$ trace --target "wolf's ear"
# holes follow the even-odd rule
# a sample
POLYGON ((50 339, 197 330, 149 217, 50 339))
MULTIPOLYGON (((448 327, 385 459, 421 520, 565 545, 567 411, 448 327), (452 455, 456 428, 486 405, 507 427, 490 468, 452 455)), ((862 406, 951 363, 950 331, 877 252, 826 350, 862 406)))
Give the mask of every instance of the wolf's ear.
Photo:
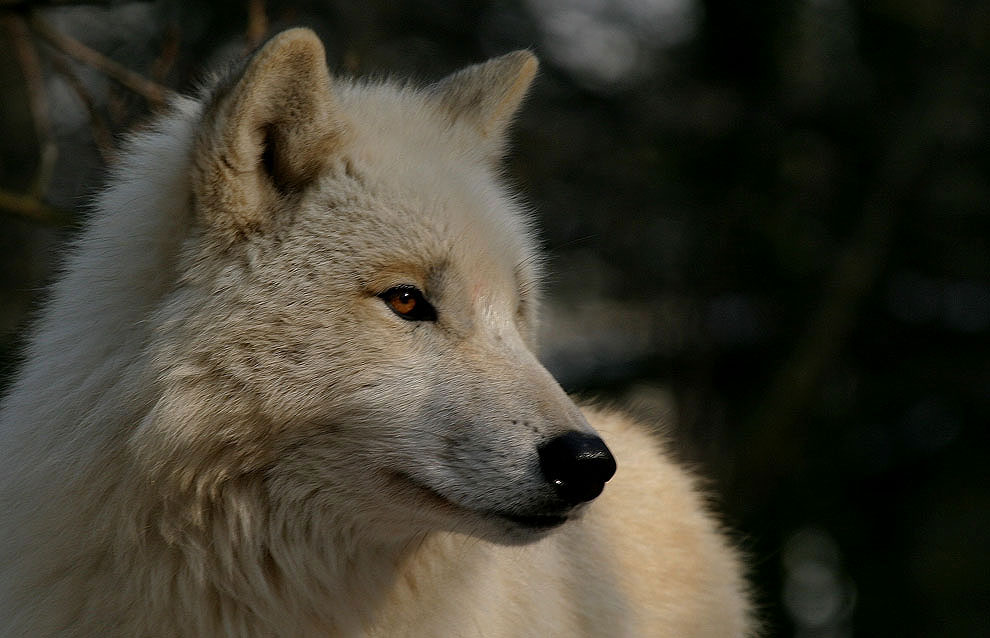
POLYGON ((205 113, 193 169, 193 191, 199 216, 210 226, 239 236, 260 228, 286 198, 299 191, 318 175, 340 141, 345 128, 333 99, 323 45, 313 31, 298 28, 282 32, 267 42, 248 62, 242 73, 225 89, 220 89, 205 113))
POLYGON ((529 51, 520 50, 463 69, 450 75, 431 87, 442 107, 453 120, 467 123, 477 131, 495 154, 500 152, 508 126, 519 107, 538 69, 538 59, 529 51))

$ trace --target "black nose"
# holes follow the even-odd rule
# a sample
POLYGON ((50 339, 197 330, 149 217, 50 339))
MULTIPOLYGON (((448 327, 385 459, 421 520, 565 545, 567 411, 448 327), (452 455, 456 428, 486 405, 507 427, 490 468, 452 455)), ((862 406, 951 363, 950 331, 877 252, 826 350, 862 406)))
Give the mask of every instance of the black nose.
POLYGON ((594 499, 602 492, 605 483, 612 477, 616 470, 615 460, 602 440, 596 436, 572 430, 541 445, 538 450, 541 469, 545 477, 555 488, 561 497, 574 505, 594 499))

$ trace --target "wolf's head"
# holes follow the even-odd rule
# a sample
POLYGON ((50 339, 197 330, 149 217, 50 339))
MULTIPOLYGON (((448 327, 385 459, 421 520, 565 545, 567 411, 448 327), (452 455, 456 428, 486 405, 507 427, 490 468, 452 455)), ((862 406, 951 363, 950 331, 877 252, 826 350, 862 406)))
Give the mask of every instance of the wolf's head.
POLYGON ((325 514, 341 518, 364 534, 386 538, 447 528, 507 542, 533 539, 565 521, 599 493, 616 468, 612 456, 579 411, 533 355, 539 262, 523 210, 495 176, 507 127, 537 70, 536 58, 523 50, 465 69, 426 89, 330 79, 321 43, 312 32, 296 28, 274 37, 205 104, 192 158, 191 186, 194 221, 180 258, 178 282, 159 310, 153 352, 161 399, 132 440, 140 458, 183 488, 205 496, 250 483, 275 510, 291 514, 297 527, 314 528, 325 514))

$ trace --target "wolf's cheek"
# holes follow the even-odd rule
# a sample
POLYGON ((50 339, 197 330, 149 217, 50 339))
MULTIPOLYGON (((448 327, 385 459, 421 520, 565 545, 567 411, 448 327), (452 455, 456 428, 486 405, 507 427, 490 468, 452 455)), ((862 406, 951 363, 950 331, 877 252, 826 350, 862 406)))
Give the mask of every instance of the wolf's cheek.
POLYGON ((459 506, 478 511, 523 513, 565 510, 572 506, 547 476, 545 445, 567 433, 597 439, 575 406, 548 374, 535 360, 508 360, 492 355, 481 365, 476 361, 447 362, 409 382, 406 408, 392 420, 391 436, 395 444, 393 453, 402 473, 459 506))

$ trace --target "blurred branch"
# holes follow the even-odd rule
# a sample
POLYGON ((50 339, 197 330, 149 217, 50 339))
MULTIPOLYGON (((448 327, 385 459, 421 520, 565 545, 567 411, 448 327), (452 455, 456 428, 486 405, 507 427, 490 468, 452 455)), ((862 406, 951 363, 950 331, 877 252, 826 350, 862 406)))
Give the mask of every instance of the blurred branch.
POLYGON ((22 71, 27 100, 39 146, 39 162, 30 192, 35 197, 42 197, 47 189, 58 154, 58 149, 53 135, 45 90, 45 84, 40 62, 35 48, 31 40, 30 33, 23 17, 11 13, 1 17, 10 35, 11 44, 22 71))
MULTIPOLYGON (((874 187, 864 200, 860 221, 836 259, 832 270, 825 279, 817 310, 810 315, 798 342, 772 382, 748 427, 752 435, 752 459, 774 459, 774 470, 764 473, 769 481, 786 475, 801 462, 805 437, 795 433, 804 431, 799 422, 813 402, 822 380, 856 327, 862 302, 875 286, 889 252, 895 226, 930 165, 937 140, 932 132, 917 126, 928 103, 919 98, 920 104, 903 110, 902 116, 893 122, 887 131, 889 143, 874 187)), ((766 486, 752 486, 760 490, 766 486)))
POLYGON ((249 49, 253 49, 261 43, 268 31, 269 27, 269 23, 264 0, 247 0, 247 8, 248 22, 245 36, 247 43, 249 49))
POLYGON ((71 220, 71 216, 66 212, 48 205, 35 196, 15 193, 0 189, 0 210, 10 214, 36 222, 40 222, 50 225, 65 225, 71 220))
POLYGON ((51 56, 51 62, 58 72, 62 75, 81 101, 87 112, 89 119, 91 133, 97 148, 104 162, 108 161, 113 151, 113 140, 109 127, 100 113, 94 100, 73 68, 60 54, 51 56))
POLYGON ((8 10, 12 10, 42 6, 86 5, 108 5, 113 4, 114 0, 0 0, 0 9, 8 10))
POLYGON ((758 421, 764 423, 769 440, 780 441, 813 398, 813 394, 820 385, 820 378, 855 326, 860 302, 871 290, 889 248, 891 234, 898 205, 889 196, 876 194, 865 206, 864 214, 825 282, 817 311, 809 318, 800 340, 774 380, 759 412, 758 421))
POLYGON ((180 50, 181 32, 179 27, 176 23, 171 23, 165 28, 162 49, 160 53, 151 66, 151 76, 152 80, 158 83, 164 82, 167 76, 172 69, 178 56, 180 50))
POLYGON ((113 4, 115 0, 0 0, 0 10, 13 10, 28 9, 41 6, 60 6, 83 5, 108 5, 113 4))
POLYGON ((142 96, 149 102, 155 105, 159 105, 172 95, 170 90, 148 79, 101 53, 57 30, 36 14, 32 14, 30 18, 31 27, 43 39, 55 48, 72 58, 97 69, 123 86, 142 96))

